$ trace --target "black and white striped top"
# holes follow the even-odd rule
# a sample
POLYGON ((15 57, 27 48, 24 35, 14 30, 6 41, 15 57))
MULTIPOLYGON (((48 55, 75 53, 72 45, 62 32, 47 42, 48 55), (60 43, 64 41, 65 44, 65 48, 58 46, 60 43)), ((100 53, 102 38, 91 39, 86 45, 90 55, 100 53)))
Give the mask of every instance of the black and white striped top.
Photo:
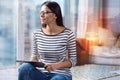
MULTIPOLYGON (((52 63, 61 61, 62 62, 66 60, 66 50, 68 50, 69 56, 69 58, 72 64, 72 66, 75 66, 76 62, 76 47, 75 36, 71 30, 67 28, 65 28, 65 30, 58 34, 54 35, 47 35, 41 30, 43 29, 40 29, 36 30, 33 34, 33 50, 32 57, 37 57, 38 59, 37 55, 38 57, 39 55, 39 61, 41 61, 45 63, 52 63)), ((54 73, 61 73, 71 75, 70 68, 64 68, 51 72, 54 73)), ((43 71, 45 71, 44 69, 43 71)))

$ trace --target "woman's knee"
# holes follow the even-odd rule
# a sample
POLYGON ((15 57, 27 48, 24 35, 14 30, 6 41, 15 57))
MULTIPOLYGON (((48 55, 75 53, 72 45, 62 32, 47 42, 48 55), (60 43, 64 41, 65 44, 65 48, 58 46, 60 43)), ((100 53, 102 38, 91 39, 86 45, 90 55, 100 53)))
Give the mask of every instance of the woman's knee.
POLYGON ((26 70, 28 70, 26 71, 30 70, 34 68, 30 63, 23 63, 21 66, 20 64, 19 71, 26 70))

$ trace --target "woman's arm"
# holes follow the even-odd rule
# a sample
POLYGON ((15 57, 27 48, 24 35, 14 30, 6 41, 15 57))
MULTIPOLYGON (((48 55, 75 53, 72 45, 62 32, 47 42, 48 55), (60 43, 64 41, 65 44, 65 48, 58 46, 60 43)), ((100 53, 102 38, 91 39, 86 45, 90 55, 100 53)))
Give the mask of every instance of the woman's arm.
POLYGON ((72 66, 71 61, 67 60, 69 61, 59 62, 47 64, 45 66, 46 70, 50 72, 51 71, 53 71, 60 68, 67 68, 72 66))
POLYGON ((38 61, 37 55, 38 56, 37 46, 36 39, 35 32, 32 32, 31 37, 31 54, 32 52, 30 59, 30 61, 38 61))

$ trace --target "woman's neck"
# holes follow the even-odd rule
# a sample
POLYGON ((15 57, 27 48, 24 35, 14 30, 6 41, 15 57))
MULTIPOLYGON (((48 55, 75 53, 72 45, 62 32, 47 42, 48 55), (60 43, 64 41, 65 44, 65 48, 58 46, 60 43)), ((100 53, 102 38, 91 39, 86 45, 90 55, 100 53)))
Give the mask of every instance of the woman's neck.
POLYGON ((54 25, 48 25, 44 28, 42 28, 43 32, 46 34, 50 35, 54 35, 59 33, 63 31, 64 29, 65 28, 60 26, 54 25))

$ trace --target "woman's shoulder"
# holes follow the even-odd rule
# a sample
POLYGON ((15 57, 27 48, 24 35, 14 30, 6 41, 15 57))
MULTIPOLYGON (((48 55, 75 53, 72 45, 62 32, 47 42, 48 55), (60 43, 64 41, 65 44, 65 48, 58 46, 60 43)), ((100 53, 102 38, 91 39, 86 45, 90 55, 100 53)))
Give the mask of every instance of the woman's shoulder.
POLYGON ((43 35, 42 30, 40 29, 36 29, 32 31, 32 36, 37 36, 40 35, 38 36, 43 35))
POLYGON ((43 32, 42 31, 41 29, 42 28, 33 30, 33 32, 34 34, 39 33, 43 32))
POLYGON ((65 32, 69 34, 73 34, 73 32, 70 28, 66 27, 65 28, 65 32))
POLYGON ((66 27, 65 26, 65 31, 69 32, 73 32, 72 31, 70 28, 66 27))

